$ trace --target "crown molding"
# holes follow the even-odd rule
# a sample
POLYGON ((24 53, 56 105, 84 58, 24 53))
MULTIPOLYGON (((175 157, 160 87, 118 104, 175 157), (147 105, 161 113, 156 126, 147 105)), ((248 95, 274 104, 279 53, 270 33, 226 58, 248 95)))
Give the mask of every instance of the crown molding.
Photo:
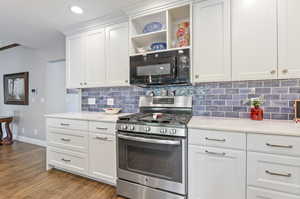
POLYGON ((128 17, 124 12, 120 11, 116 12, 114 12, 104 16, 88 21, 72 25, 67 27, 62 30, 62 33, 67 36, 71 35, 78 34, 88 31, 95 30, 95 29, 104 28, 111 25, 128 21, 128 17))
POLYGON ((137 17, 141 15, 144 15, 152 13, 161 11, 174 7, 176 7, 188 4, 194 1, 192 0, 145 0, 145 1, 133 5, 129 7, 123 9, 123 10, 128 16, 133 17, 137 17))

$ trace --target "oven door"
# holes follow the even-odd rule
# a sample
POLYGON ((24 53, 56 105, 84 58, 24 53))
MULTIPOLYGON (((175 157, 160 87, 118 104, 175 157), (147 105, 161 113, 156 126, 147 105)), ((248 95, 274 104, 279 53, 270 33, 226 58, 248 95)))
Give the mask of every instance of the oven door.
POLYGON ((186 139, 178 138, 171 138, 164 136, 159 136, 139 135, 119 132, 118 135, 118 178, 154 188, 184 195, 186 194, 186 143, 186 139))

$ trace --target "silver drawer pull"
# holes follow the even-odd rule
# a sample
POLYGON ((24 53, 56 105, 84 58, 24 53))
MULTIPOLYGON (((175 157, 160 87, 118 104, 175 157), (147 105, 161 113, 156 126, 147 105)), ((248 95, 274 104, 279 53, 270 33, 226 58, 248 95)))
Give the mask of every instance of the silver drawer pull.
POLYGON ((64 123, 59 124, 62 126, 70 126, 70 124, 64 123))
POLYGON ((209 150, 205 150, 205 153, 215 155, 224 156, 227 154, 225 152, 221 153, 208 151, 209 150))
POLYGON ((71 160, 66 159, 62 158, 61 160, 65 162, 71 162, 71 160))
POLYGON ((205 139, 209 141, 223 142, 226 142, 226 139, 218 139, 210 138, 206 137, 205 139))
POLYGON ((291 145, 276 145, 268 143, 266 143, 266 146, 278 148, 293 148, 293 146, 291 145))
POLYGON ((111 141, 107 138, 109 137, 102 137, 96 136, 96 139, 104 141, 111 141))
POLYGON ((71 139, 61 138, 62 141, 69 142, 71 141, 71 139))
POLYGON ((96 127, 97 130, 106 130, 104 131, 108 130, 108 128, 104 128, 96 127))
POLYGON ((266 170, 265 172, 270 175, 277 176, 286 177, 290 177, 293 175, 290 173, 285 174, 273 172, 266 170))

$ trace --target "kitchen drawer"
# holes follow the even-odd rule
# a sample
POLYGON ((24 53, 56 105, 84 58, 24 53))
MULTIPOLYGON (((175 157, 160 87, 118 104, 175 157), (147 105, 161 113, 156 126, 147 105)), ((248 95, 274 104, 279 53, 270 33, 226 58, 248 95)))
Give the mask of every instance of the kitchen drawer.
POLYGON ((248 181, 248 185, 258 187, 295 194, 300 194, 300 158, 284 156, 270 154, 266 154, 253 152, 248 152, 248 167, 247 171, 248 181))
POLYGON ((89 125, 89 131, 95 133, 102 133, 115 134, 116 123, 102 122, 90 122, 89 125))
POLYGON ((88 129, 88 121, 76 120, 53 118, 48 118, 47 121, 47 125, 48 127, 52 127, 68 129, 78 130, 87 131, 88 129))
POLYGON ((247 147, 249 151, 263 152, 268 153, 279 154, 283 155, 300 156, 300 137, 285 136, 265 135, 252 134, 248 134, 248 147, 247 147))
POLYGON ((48 164, 53 166, 59 168, 74 172, 80 174, 88 175, 88 159, 86 154, 70 151, 58 149, 59 148, 48 147, 47 150, 47 154, 48 164))
POLYGON ((88 133, 75 130, 69 130, 49 127, 48 130, 47 139, 48 145, 69 150, 83 152, 87 152, 88 150, 88 133))
POLYGON ((235 149, 240 149, 245 150, 246 148, 246 135, 243 133, 232 133, 228 132, 216 131, 204 130, 190 129, 188 134, 189 138, 189 144, 216 147, 230 148, 235 149))
POLYGON ((300 199, 300 196, 293 195, 285 193, 277 192, 269 190, 262 189, 250 187, 248 187, 247 195, 247 199, 300 199))

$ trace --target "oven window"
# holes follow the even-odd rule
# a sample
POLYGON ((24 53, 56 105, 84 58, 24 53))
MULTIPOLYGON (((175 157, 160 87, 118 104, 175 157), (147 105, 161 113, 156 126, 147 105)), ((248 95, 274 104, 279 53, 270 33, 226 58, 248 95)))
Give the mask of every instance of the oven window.
POLYGON ((138 66, 137 67, 137 76, 155 76, 166 75, 170 75, 171 73, 171 64, 158 64, 156 65, 138 66))
POLYGON ((133 141, 126 140, 119 138, 119 165, 120 169, 126 170, 132 172, 144 175, 158 178, 176 182, 182 183, 182 145, 168 145, 148 143, 133 141))

